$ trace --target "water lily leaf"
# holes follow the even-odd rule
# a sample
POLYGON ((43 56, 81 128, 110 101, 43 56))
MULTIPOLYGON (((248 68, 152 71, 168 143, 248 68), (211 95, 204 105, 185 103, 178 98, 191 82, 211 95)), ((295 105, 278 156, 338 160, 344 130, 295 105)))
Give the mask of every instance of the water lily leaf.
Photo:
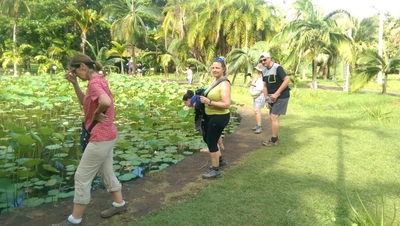
POLYGON ((48 164, 43 164, 42 167, 46 170, 52 172, 59 173, 59 171, 55 168, 48 164))
POLYGON ((10 131, 14 133, 21 134, 26 134, 26 130, 23 128, 18 126, 17 124, 13 123, 4 123, 4 127, 8 129, 10 131))
POLYGON ((36 166, 42 162, 42 159, 32 159, 30 160, 29 160, 22 164, 26 167, 29 168, 36 166))
POLYGON ((46 184, 46 181, 40 180, 41 181, 37 181, 33 184, 37 186, 41 186, 46 184))
POLYGON ((189 151, 184 151, 183 154, 188 155, 192 155, 194 153, 189 151))
POLYGON ((45 199, 41 198, 33 197, 35 198, 30 198, 22 201, 21 205, 29 207, 34 207, 39 205, 45 202, 45 199))
POLYGON ((164 145, 157 140, 149 140, 148 143, 148 145, 154 149, 161 149, 163 146, 164 145))
POLYGON ((42 127, 44 128, 39 128, 38 131, 39 134, 43 135, 47 135, 47 136, 53 133, 54 130, 50 128, 42 127))
POLYGON ((62 141, 64 141, 64 136, 62 134, 58 133, 53 133, 53 136, 59 140, 62 141))
POLYGON ((18 135, 20 136, 16 137, 16 141, 21 145, 30 145, 36 142, 35 140, 28 136, 24 135, 18 135))
POLYGON ((119 143, 118 146, 123 149, 126 149, 132 146, 132 143, 130 142, 122 142, 124 143, 119 143))
POLYGON ((57 197, 62 198, 66 198, 74 196, 74 191, 71 191, 67 193, 63 193, 59 194, 59 196, 57 197))
POLYGON ((53 189, 51 190, 50 190, 46 193, 50 196, 58 196, 60 193, 61 192, 57 189, 53 189))
POLYGON ((159 168, 161 170, 166 168, 170 165, 168 164, 163 163, 163 164, 160 165, 159 168))
POLYGON ((17 176, 21 177, 25 177, 29 178, 30 177, 34 177, 35 175, 35 173, 30 171, 24 170, 18 170, 16 174, 17 174, 17 176))
POLYGON ((53 186, 57 184, 57 180, 55 179, 52 179, 48 180, 45 184, 45 186, 50 187, 48 186, 53 186))
POLYGON ((184 118, 190 113, 187 111, 182 109, 182 111, 181 109, 178 113, 178 116, 182 118, 184 118))
POLYGON ((175 135, 171 135, 173 136, 169 136, 167 137, 170 142, 172 143, 176 143, 181 140, 181 138, 175 135))
POLYGON ((41 138, 31 131, 29 132, 32 138, 42 144, 42 142, 41 138))
POLYGON ((118 177, 119 180, 124 181, 128 181, 133 179, 137 177, 135 174, 131 173, 127 173, 123 175, 118 177))
POLYGON ((58 196, 49 196, 51 197, 47 197, 45 200, 45 203, 49 203, 56 202, 58 200, 58 196))
POLYGON ((1 178, 0 181, 0 192, 12 191, 16 190, 15 189, 12 184, 10 180, 6 178, 1 178))

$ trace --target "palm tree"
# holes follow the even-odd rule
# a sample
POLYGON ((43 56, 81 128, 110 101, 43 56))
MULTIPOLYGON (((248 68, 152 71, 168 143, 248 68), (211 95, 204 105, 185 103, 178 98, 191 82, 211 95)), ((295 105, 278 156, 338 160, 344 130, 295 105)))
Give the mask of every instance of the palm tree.
POLYGON ((121 69, 121 74, 124 74, 124 61, 123 57, 126 56, 127 52, 127 44, 121 44, 115 41, 111 41, 113 48, 109 49, 107 53, 107 57, 109 57, 113 55, 118 55, 120 63, 121 69))
POLYGON ((132 45, 132 50, 131 59, 133 66, 133 72, 136 72, 135 65, 135 47, 139 40, 147 37, 147 29, 146 25, 143 21, 143 17, 158 18, 160 14, 159 10, 154 6, 150 4, 144 0, 115 0, 115 2, 111 4, 105 6, 103 10, 105 17, 111 17, 112 20, 116 19, 113 23, 111 27, 111 34, 114 40, 132 45))
POLYGON ((356 76, 354 76, 351 87, 351 91, 354 92, 361 88, 371 80, 376 77, 377 73, 381 70, 384 75, 384 80, 382 86, 382 94, 386 94, 387 82, 387 78, 389 73, 394 73, 395 71, 400 69, 400 50, 394 57, 390 58, 386 57, 384 58, 380 56, 376 51, 371 50, 367 50, 362 53, 357 61, 356 76))
POLYGON ((90 9, 80 11, 72 5, 68 5, 68 7, 61 11, 70 16, 71 16, 74 21, 79 27, 81 30, 81 45, 82 53, 85 54, 87 35, 88 30, 97 24, 106 24, 106 23, 105 19, 94 10, 90 9))
MULTIPOLYGON (((240 49, 238 48, 232 50, 227 56, 226 62, 229 63, 228 72, 229 74, 234 73, 234 76, 232 80, 233 85, 237 75, 237 74, 242 68, 242 70, 245 74, 249 73, 253 71, 255 66, 258 64, 260 53, 266 49, 269 49, 267 43, 263 41, 255 43, 251 48, 245 47, 240 49)), ((244 83, 246 83, 246 77, 247 79, 246 75, 245 78, 244 83)))
POLYGON ((351 47, 352 40, 338 28, 335 19, 341 16, 350 16, 349 12, 342 10, 337 10, 330 13, 325 16, 318 10, 313 5, 310 0, 297 0, 294 4, 299 11, 298 19, 294 20, 283 29, 282 33, 275 37, 275 43, 277 39, 282 42, 296 42, 296 48, 291 52, 296 53, 309 50, 312 54, 312 88, 317 89, 317 57, 321 52, 322 47, 331 45, 338 46, 343 46, 351 47))
POLYGON ((61 38, 63 39, 57 38, 52 39, 52 43, 50 47, 49 47, 47 51, 50 58, 58 60, 64 64, 65 67, 67 64, 68 59, 70 59, 70 58, 78 53, 73 47, 74 41, 77 36, 73 34, 69 33, 67 33, 61 38))
MULTIPOLYGON (((26 13, 28 16, 30 13, 30 9, 27 3, 23 0, 0 0, 0 14, 8 16, 13 18, 13 53, 14 57, 12 58, 19 58, 15 55, 17 55, 17 26, 19 17, 21 13, 26 13)), ((17 64, 18 66, 18 61, 13 61, 14 63, 14 76, 18 76, 18 71, 17 64)))

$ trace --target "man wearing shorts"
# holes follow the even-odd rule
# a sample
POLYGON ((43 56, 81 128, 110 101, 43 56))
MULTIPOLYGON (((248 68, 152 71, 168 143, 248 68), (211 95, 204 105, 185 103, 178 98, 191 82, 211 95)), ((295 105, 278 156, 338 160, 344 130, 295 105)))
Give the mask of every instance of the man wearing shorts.
POLYGON ((288 86, 290 79, 287 75, 282 66, 272 61, 270 53, 265 52, 260 55, 260 62, 264 66, 263 73, 264 90, 263 90, 266 102, 266 107, 271 110, 269 113, 272 131, 272 136, 269 140, 262 143, 265 146, 278 146, 279 120, 279 116, 286 114, 288 103, 290 96, 290 89, 288 86))

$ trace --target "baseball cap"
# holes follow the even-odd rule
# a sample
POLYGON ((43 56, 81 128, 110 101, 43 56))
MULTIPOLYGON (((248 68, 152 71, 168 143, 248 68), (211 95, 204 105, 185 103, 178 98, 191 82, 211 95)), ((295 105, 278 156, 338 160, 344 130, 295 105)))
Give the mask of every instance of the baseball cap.
POLYGON ((270 58, 271 57, 269 52, 264 52, 260 55, 260 59, 261 57, 270 58))
POLYGON ((261 72, 262 72, 262 71, 264 67, 260 62, 255 68, 257 70, 261 72))

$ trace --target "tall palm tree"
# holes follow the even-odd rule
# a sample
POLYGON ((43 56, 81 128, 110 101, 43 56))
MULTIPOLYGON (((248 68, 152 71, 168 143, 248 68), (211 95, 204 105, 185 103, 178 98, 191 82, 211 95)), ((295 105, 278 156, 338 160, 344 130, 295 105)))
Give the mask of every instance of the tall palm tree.
POLYGON ((382 84, 382 94, 386 94, 387 82, 387 78, 389 73, 394 73, 395 71, 400 69, 400 50, 394 57, 390 58, 386 57, 384 58, 379 55, 376 51, 371 50, 367 50, 361 53, 357 61, 356 76, 354 76, 351 86, 351 91, 354 92, 361 88, 371 80, 376 77, 377 73, 381 70, 384 75, 384 80, 382 84))
POLYGON ((62 12, 63 12, 68 15, 71 16, 74 21, 79 27, 81 30, 81 45, 82 53, 85 54, 87 35, 88 30, 97 24, 106 24, 106 23, 105 19, 94 10, 90 9, 84 10, 79 10, 72 5, 68 5, 62 12))
POLYGON ((312 55, 312 88, 317 89, 317 57, 323 47, 332 45, 339 46, 345 46, 350 47, 352 42, 350 38, 338 28, 335 19, 341 16, 350 16, 349 12, 342 10, 337 10, 330 13, 325 16, 312 4, 310 0, 297 0, 294 4, 297 8, 299 13, 298 18, 283 28, 282 33, 275 37, 275 41, 279 40, 282 42, 296 42, 296 48, 292 49, 294 53, 298 53, 301 51, 311 51, 312 55))
MULTIPOLYGON (((13 50, 14 58, 17 58, 17 28, 18 20, 20 16, 21 13, 25 13, 27 15, 31 14, 30 13, 30 9, 26 1, 24 0, 0 0, 0 14, 8 16, 13 18, 13 50)), ((18 76, 18 71, 17 64, 18 66, 18 61, 14 61, 14 76, 18 76)))
POLYGON ((147 37, 147 29, 146 25, 143 20, 144 17, 158 18, 160 14, 159 10, 153 5, 148 1, 144 0, 115 0, 115 2, 105 6, 103 10, 105 16, 114 21, 111 27, 111 34, 114 40, 132 45, 132 50, 131 59, 133 66, 133 72, 136 72, 135 64, 135 47, 139 40, 147 37))

